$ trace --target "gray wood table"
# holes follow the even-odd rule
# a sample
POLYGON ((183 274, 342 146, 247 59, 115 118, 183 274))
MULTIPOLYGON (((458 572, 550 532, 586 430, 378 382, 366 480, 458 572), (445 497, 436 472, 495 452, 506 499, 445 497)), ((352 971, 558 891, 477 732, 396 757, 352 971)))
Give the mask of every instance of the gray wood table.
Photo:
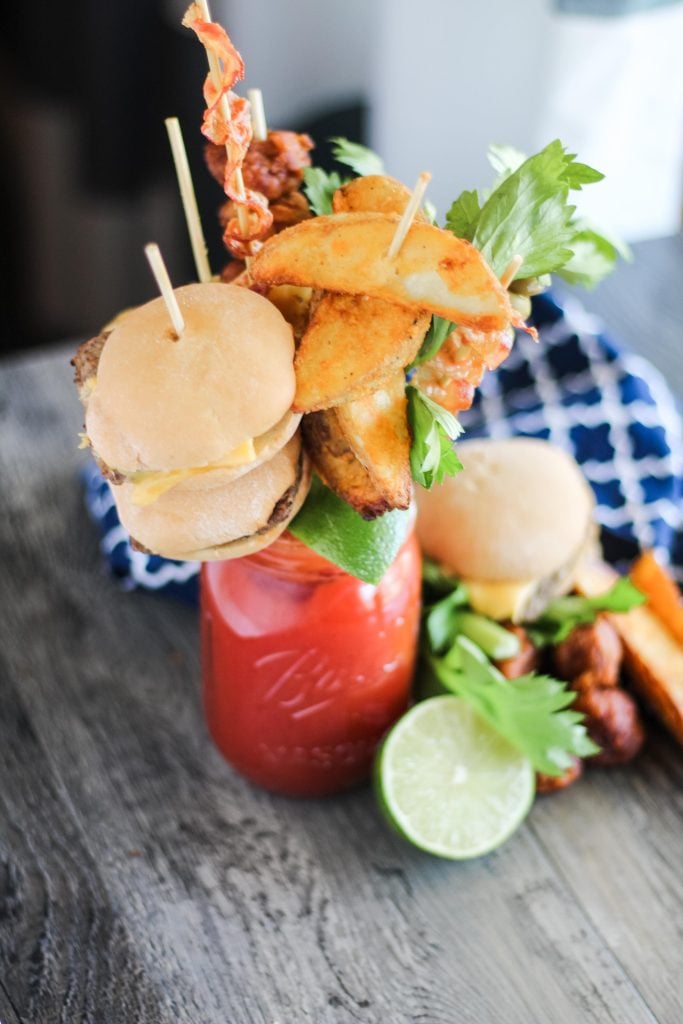
MULTIPOLYGON (((645 754, 629 769, 591 772, 567 794, 537 801, 526 825, 498 853, 460 865, 432 859, 405 844, 382 824, 369 789, 322 801, 293 801, 269 796, 235 775, 208 742, 199 704, 196 613, 157 596, 122 593, 106 574, 98 553, 96 532, 83 511, 76 475, 81 454, 74 449, 81 418, 64 349, 3 363, 0 374, 0 1020, 4 1024, 130 1024, 347 1024, 457 1024, 679 1024, 683 1015, 683 752, 653 725, 645 754)), ((683 393, 681 350, 683 244, 678 239, 639 246, 639 260, 589 299, 633 346, 646 351, 683 393)))

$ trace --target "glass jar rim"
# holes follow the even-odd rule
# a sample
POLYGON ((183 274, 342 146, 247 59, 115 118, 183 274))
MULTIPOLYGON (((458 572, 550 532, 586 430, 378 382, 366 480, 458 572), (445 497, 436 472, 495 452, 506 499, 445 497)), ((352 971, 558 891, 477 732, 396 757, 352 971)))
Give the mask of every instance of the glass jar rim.
POLYGON ((350 575, 343 569, 327 560, 288 531, 284 531, 271 545, 245 557, 249 563, 275 576, 283 578, 295 578, 300 581, 314 582, 336 579, 350 575))

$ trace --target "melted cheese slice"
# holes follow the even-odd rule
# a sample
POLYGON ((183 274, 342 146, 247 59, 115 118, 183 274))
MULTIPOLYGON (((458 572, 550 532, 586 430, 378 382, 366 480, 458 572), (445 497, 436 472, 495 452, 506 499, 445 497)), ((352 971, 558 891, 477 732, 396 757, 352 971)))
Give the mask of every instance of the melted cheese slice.
POLYGON ((505 581, 487 582, 463 580, 469 595, 469 603, 473 610, 496 620, 510 619, 515 622, 520 619, 532 595, 536 585, 534 581, 505 581))
POLYGON ((167 471, 143 471, 131 474, 128 478, 133 487, 132 502, 139 506, 147 506, 152 504, 167 491, 183 481, 217 469, 235 468, 255 461, 256 453, 253 439, 247 439, 218 461, 202 467, 167 471))

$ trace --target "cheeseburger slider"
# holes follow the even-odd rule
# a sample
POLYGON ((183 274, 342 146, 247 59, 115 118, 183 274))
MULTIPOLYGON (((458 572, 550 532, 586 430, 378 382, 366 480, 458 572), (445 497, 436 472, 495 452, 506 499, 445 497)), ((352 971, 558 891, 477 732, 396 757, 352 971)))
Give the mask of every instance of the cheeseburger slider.
POLYGON ((594 496, 573 458, 560 449, 544 441, 527 438, 501 440, 474 440, 458 444, 465 471, 428 491, 417 487, 417 534, 424 553, 448 574, 460 578, 466 585, 472 609, 491 618, 516 622, 536 618, 554 597, 571 591, 580 562, 596 545, 597 530, 593 520, 594 496))
POLYGON ((293 518, 306 496, 311 475, 297 433, 300 416, 290 411, 295 389, 293 332, 276 307, 249 289, 217 283, 187 285, 174 291, 186 326, 179 338, 171 331, 167 310, 161 298, 121 315, 109 331, 82 346, 75 357, 76 381, 85 409, 85 440, 110 481, 122 523, 140 548, 169 557, 199 559, 229 558, 254 551, 272 542, 293 518))

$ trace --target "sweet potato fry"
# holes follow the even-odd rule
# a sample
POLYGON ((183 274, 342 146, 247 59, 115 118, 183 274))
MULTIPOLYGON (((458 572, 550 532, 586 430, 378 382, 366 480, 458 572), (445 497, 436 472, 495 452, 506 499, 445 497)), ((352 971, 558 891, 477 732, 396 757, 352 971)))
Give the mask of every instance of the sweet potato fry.
POLYGON ((471 244, 429 224, 413 223, 397 256, 391 260, 387 254, 399 220, 399 216, 379 213, 339 213, 307 220, 272 237, 253 261, 251 271, 255 282, 265 284, 292 284, 351 294, 366 294, 405 306, 410 309, 431 312, 458 323, 485 331, 500 330, 518 318, 512 309, 507 293, 479 253, 471 244))
POLYGON ((327 293, 319 302, 303 336, 295 357, 296 387, 294 407, 297 411, 308 412, 326 408, 357 399, 380 386, 382 382, 409 364, 417 353, 429 325, 429 316, 383 300, 364 296, 327 293))
MULTIPOLYGON (((608 616, 620 634, 624 647, 624 662, 634 689, 655 712, 679 742, 683 743, 683 648, 655 611, 653 606, 639 606, 623 614, 608 616)), ((588 597, 607 591, 618 575, 605 563, 596 563, 580 568, 576 588, 588 597)))
POLYGON ((336 420, 340 433, 353 453, 367 471, 371 479, 385 497, 391 508, 409 508, 412 491, 410 465, 410 437, 407 424, 407 404, 403 371, 399 371, 388 384, 365 398, 341 405, 336 410, 336 420))
POLYGON ((631 567, 630 576, 634 584, 648 599, 648 606, 668 628, 679 644, 683 645, 683 600, 677 585, 673 579, 657 560, 652 551, 645 551, 631 567))

